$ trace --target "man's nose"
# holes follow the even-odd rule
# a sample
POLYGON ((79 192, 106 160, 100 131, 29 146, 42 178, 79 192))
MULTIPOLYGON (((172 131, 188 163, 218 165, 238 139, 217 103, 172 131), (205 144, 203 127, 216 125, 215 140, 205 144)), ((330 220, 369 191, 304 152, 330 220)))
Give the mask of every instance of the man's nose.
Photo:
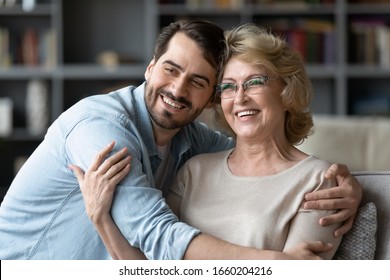
POLYGON ((172 93, 176 96, 187 96, 188 92, 187 82, 185 78, 184 77, 182 78, 178 78, 173 81, 171 85, 171 89, 172 93))

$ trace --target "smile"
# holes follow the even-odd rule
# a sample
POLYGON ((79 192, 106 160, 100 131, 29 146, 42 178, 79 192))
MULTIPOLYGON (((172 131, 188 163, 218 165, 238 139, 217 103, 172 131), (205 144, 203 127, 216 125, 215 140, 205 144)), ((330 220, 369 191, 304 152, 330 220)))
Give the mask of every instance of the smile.
POLYGON ((182 109, 186 107, 184 106, 182 106, 176 103, 164 96, 163 95, 163 99, 164 103, 176 109, 182 109))
POLYGON ((256 110, 248 110, 246 111, 242 111, 237 113, 237 116, 240 117, 248 116, 257 114, 260 111, 256 110))

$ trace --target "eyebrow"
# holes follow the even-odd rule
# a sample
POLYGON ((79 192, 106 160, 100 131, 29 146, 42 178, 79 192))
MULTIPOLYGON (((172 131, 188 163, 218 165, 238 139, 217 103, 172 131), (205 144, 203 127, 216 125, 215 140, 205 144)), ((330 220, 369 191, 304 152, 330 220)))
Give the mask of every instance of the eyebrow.
MULTIPOLYGON (((164 64, 166 64, 164 63, 169 64, 177 68, 178 69, 180 70, 178 71, 184 72, 184 68, 181 66, 177 64, 171 60, 166 60, 162 63, 164 64)), ((193 77, 196 77, 202 79, 206 81, 208 85, 210 85, 210 81, 206 76, 198 74, 194 73, 196 74, 192 74, 193 77)))

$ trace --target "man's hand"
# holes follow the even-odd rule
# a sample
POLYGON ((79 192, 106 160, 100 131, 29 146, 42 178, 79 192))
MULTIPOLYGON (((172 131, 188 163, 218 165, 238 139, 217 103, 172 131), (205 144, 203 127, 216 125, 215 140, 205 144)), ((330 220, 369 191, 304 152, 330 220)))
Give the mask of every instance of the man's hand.
POLYGON ((362 188, 358 181, 351 175, 346 165, 338 164, 333 164, 327 171, 324 178, 331 179, 336 179, 337 185, 339 186, 328 189, 318 191, 306 194, 304 208, 309 209, 337 210, 337 213, 320 219, 320 224, 324 226, 337 223, 342 223, 342 226, 333 233, 337 237, 343 235, 351 229, 362 197, 362 188))
POLYGON ((314 241, 310 242, 302 242, 297 245, 296 246, 285 251, 285 254, 287 254, 287 259, 300 260, 319 260, 323 259, 317 254, 329 252, 333 247, 334 246, 330 243, 326 243, 319 241, 314 241))

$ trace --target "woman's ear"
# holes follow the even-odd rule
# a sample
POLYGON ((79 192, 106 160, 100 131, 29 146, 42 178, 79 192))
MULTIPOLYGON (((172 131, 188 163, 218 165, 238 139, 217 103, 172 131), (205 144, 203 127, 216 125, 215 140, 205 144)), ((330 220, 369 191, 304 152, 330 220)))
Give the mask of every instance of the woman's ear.
POLYGON ((144 74, 145 80, 149 80, 148 79, 150 76, 153 68, 155 64, 155 58, 153 58, 150 62, 146 69, 144 74))

